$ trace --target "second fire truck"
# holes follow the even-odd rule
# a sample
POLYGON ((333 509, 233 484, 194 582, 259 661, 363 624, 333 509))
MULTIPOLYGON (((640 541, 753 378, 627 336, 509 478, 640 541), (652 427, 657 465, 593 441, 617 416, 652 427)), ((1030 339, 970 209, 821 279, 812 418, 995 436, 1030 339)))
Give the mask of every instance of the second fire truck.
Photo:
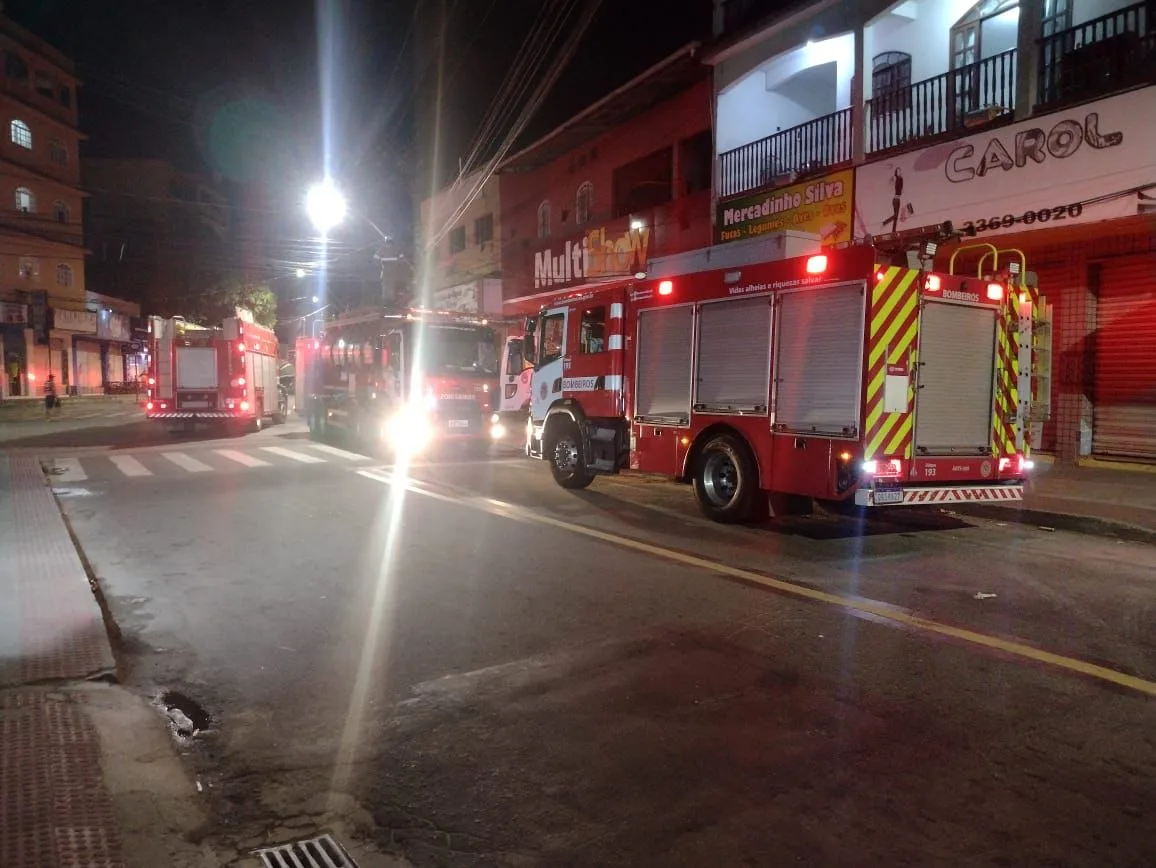
MULTIPOLYGON (((645 280, 629 280, 558 294, 533 321, 526 352, 534 358, 526 452, 547 462, 557 483, 568 488, 584 488, 599 474, 629 470, 662 474, 691 484, 703 514, 719 522, 742 522, 816 501, 843 502, 864 507, 1021 500, 1027 469, 1034 398, 1033 347, 1044 332, 1045 306, 1022 276, 968 277, 888 264, 867 246, 822 252, 805 238, 781 242, 778 249, 795 254, 769 262, 770 238, 653 260, 645 280)), ((1010 257, 992 247, 985 259, 995 270, 1010 257)))
POLYGON ((307 418, 312 436, 320 438, 339 430, 366 446, 383 444, 398 452, 417 453, 434 443, 461 443, 485 448, 506 433, 497 416, 499 367, 497 335, 487 321, 463 314, 416 310, 391 314, 377 308, 347 314, 326 323, 321 337, 297 339, 297 407, 307 418))

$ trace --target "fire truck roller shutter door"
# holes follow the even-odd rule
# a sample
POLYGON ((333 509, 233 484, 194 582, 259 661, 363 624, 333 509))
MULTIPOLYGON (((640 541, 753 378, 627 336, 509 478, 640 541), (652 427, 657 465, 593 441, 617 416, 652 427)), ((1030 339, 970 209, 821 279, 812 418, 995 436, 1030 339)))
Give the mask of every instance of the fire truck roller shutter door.
POLYGON ((1156 459, 1156 255, 1147 254, 1105 261, 1100 265, 1096 317, 1092 452, 1106 456, 1156 459))
POLYGON ((694 409, 703 410, 765 412, 769 401, 769 374, 772 318, 771 298, 765 296, 703 304, 700 314, 698 368, 694 409))
POLYGON ((916 450, 925 454, 982 453, 990 450, 992 441, 993 393, 997 313, 995 309, 929 301, 925 304, 921 315, 914 433, 916 450))
POLYGON ((863 355, 864 290, 861 284, 844 284, 785 293, 780 297, 775 374, 774 423, 792 432, 847 436, 858 433, 863 355))
POLYGON ((693 345, 693 310, 690 305, 641 311, 638 318, 638 341, 636 401, 636 416, 649 420, 674 424, 689 423, 691 397, 692 353, 687 350, 693 345))

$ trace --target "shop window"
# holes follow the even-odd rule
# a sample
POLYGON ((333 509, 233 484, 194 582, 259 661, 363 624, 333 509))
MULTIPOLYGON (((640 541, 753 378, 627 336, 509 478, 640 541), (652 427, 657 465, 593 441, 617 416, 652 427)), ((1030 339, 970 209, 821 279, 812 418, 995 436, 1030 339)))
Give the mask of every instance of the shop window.
POLYGON ((713 139, 711 130, 706 129, 680 142, 680 164, 682 176, 683 195, 688 196, 711 190, 713 162, 713 139))
POLYGON ((491 242, 493 239, 494 223, 492 214, 487 214, 475 220, 474 228, 475 242, 478 246, 491 242))
POLYGON ((13 119, 10 125, 10 138, 12 142, 20 147, 27 149, 31 149, 33 145, 32 135, 31 130, 27 123, 19 119, 13 119))
POLYGON ((72 286, 73 280, 73 272, 71 267, 66 264, 58 264, 56 272, 56 281, 59 286, 66 287, 72 286))
POLYGON ((464 250, 466 245, 466 234, 464 225, 455 228, 450 232, 449 239, 449 250, 451 255, 458 253, 464 250))
POLYGON ((577 191, 575 203, 575 211, 576 221, 578 225, 583 225, 590 222, 592 218, 594 188, 592 182, 586 181, 580 185, 577 191))
POLYGON ((606 309, 603 305, 593 308, 584 310, 580 322, 580 352, 584 354, 600 353, 606 350, 606 309))
POLYGON ((872 67, 872 89, 871 100, 873 114, 877 115, 908 110, 911 106, 911 92, 912 60, 911 55, 903 52, 891 51, 874 56, 872 67))
POLYGON ((673 197, 673 147, 669 146, 618 168, 613 172, 613 187, 614 217, 620 217, 654 208, 670 202, 673 197))
POLYGON ((18 187, 15 192, 15 206, 18 211, 25 213, 35 213, 36 208, 35 197, 29 188, 25 187, 18 187))
POLYGON ((544 201, 538 206, 537 217, 537 233, 539 238, 544 239, 549 237, 551 233, 550 209, 550 205, 549 201, 544 201))

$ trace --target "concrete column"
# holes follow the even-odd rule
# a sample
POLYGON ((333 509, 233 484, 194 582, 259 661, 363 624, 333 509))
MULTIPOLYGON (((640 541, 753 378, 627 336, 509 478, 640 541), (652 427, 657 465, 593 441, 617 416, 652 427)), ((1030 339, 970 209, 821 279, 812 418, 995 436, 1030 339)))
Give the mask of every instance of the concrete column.
POLYGON ((865 62, 864 58, 865 46, 864 26, 860 24, 854 30, 854 56, 850 98, 852 133, 852 157, 855 165, 861 165, 865 159, 865 121, 866 115, 864 101, 864 76, 865 62))
POLYGON ((1019 7, 1020 12, 1016 64, 1015 111, 1014 116, 1017 121, 1030 117, 1037 99, 1039 83, 1040 52, 1037 40, 1041 37, 1041 23, 1044 0, 1021 0, 1019 7))

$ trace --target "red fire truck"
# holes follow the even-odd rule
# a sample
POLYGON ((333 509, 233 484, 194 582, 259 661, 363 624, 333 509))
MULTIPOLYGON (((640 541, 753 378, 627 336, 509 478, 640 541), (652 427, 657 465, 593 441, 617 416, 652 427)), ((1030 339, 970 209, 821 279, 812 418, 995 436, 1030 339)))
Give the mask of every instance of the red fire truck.
POLYGON ((598 474, 628 470, 663 474, 691 484, 703 514, 719 522, 740 522, 821 502, 841 502, 864 507, 1021 499, 1029 458, 1028 430, 1033 410, 1033 323, 1042 318, 1043 302, 1021 268, 999 271, 1001 252, 992 247, 984 259, 998 275, 966 277, 883 263, 870 246, 826 251, 808 242, 810 253, 767 261, 768 244, 756 239, 651 261, 646 278, 590 287, 554 296, 532 322, 526 350, 535 359, 526 452, 548 462, 556 482, 566 488, 584 488, 598 474))
POLYGON ((321 337, 297 339, 297 402, 308 421, 312 437, 320 439, 340 430, 367 446, 383 443, 397 451, 415 454, 434 442, 456 442, 487 447, 505 434, 497 414, 499 367, 497 336, 486 320, 460 313, 414 310, 394 314, 377 308, 349 313, 326 323, 321 337))
POLYGON ((182 317, 150 319, 151 341, 151 364, 148 379, 148 396, 145 408, 147 418, 192 427, 201 422, 261 427, 265 421, 283 422, 286 408, 280 399, 278 385, 278 342, 274 332, 255 323, 248 311, 238 310, 237 314, 224 320, 219 327, 207 327, 188 323, 182 317))

